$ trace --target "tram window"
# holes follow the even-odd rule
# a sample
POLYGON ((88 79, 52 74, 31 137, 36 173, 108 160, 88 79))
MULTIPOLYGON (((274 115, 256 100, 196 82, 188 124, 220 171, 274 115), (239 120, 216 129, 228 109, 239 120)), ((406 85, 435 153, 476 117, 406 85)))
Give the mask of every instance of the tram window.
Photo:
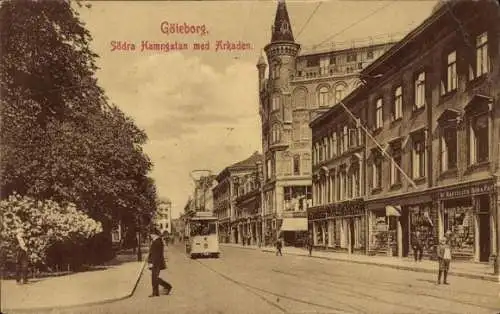
POLYGON ((199 236, 199 235, 203 236, 213 234, 217 233, 216 232, 216 225, 215 223, 203 222, 196 222, 192 224, 191 229, 191 236, 199 236))

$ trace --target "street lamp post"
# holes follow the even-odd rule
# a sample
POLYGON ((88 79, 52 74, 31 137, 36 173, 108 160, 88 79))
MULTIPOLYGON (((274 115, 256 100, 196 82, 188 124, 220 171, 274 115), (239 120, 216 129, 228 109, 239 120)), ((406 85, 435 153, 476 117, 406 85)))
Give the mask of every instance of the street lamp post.
POLYGON ((142 257, 141 242, 141 237, 142 221, 140 213, 137 217, 137 225, 138 229, 137 236, 137 261, 142 261, 142 257))

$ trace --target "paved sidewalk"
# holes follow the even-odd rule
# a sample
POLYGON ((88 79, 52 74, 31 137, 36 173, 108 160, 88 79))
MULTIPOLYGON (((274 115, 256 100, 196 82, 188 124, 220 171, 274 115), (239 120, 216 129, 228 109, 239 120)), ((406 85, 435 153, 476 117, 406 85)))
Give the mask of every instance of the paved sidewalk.
MULTIPOLYGON (((322 251, 312 251, 312 257, 340 261, 386 267, 419 272, 436 273, 437 269, 437 261, 425 260, 417 262, 410 258, 403 258, 379 256, 371 256, 352 254, 322 251)), ((489 264, 457 261, 450 263, 450 275, 469 278, 500 282, 500 276, 493 274, 493 266, 489 264)), ((241 246, 243 245, 224 243, 220 245, 248 249, 260 250, 263 252, 273 253, 277 250, 273 247, 241 246)), ((308 256, 308 250, 294 247, 284 247, 281 253, 286 254, 308 256)))
POLYGON ((126 261, 110 266, 102 267, 98 269, 57 277, 38 278, 32 279, 27 285, 19 285, 13 280, 1 280, 1 311, 8 313, 15 311, 24 312, 22 311, 36 312, 43 309, 64 308, 92 304, 98 304, 122 299, 132 296, 146 262, 126 261))

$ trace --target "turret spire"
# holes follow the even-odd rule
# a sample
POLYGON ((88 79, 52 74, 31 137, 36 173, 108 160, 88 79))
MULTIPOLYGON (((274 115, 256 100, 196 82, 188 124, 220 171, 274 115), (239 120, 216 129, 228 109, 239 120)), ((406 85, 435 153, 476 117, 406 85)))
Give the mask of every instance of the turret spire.
POLYGON ((278 5, 275 18, 274 24, 272 30, 272 35, 271 42, 284 42, 282 41, 290 42, 294 42, 294 39, 291 25, 285 1, 283 0, 278 0, 278 5))

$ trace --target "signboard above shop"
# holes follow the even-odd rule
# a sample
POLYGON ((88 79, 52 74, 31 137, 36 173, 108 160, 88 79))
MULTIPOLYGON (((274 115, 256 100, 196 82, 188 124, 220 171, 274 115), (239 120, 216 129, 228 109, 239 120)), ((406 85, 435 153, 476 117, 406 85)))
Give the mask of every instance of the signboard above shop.
POLYGON ((442 200, 443 199, 463 198, 481 194, 487 194, 493 192, 495 186, 493 182, 485 182, 478 184, 479 183, 470 184, 466 186, 462 186, 447 190, 438 192, 438 198, 442 200))

